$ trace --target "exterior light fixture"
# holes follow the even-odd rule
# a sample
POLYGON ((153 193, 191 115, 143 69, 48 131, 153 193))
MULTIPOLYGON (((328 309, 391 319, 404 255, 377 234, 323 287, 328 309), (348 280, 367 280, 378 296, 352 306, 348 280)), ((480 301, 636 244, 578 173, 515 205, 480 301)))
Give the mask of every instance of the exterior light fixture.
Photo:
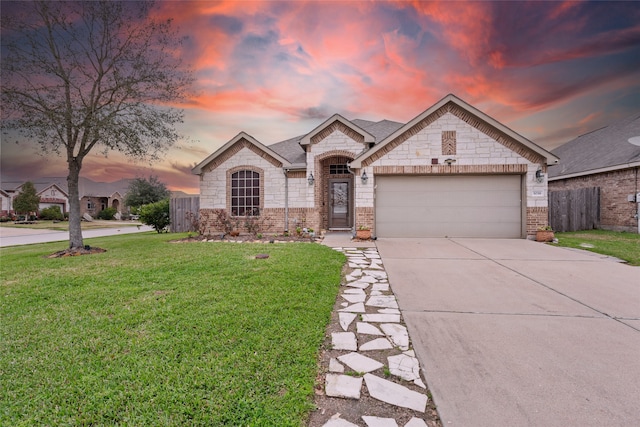
POLYGON ((535 174, 536 180, 538 183, 542 183, 544 180, 544 175, 541 168, 539 168, 536 172, 535 174))
POLYGON ((456 162, 456 160, 451 158, 448 158, 444 160, 445 163, 450 166, 454 163, 456 162))
POLYGON ((362 175, 361 176, 361 180, 363 184, 366 184, 368 180, 368 175, 367 177, 366 171, 363 171, 362 175))
POLYGON ((315 179, 312 173, 310 173, 307 179, 308 182, 311 187, 314 183, 315 179))

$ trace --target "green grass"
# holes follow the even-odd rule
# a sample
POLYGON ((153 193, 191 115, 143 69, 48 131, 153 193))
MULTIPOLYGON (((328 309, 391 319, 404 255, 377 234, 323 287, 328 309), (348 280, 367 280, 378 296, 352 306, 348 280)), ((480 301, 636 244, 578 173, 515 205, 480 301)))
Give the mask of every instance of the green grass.
POLYGON ((317 244, 168 243, 177 235, 147 233, 86 240, 86 244, 109 250, 104 254, 54 259, 43 257, 65 247, 59 243, 0 249, 0 425, 23 426, 47 425, 260 426, 302 426, 312 407, 318 354, 339 287, 343 255, 317 244), (258 253, 269 253, 269 259, 254 259, 258 253))
MULTIPOLYGON (((13 228, 45 229, 60 231, 69 231, 69 222, 65 221, 55 222, 51 220, 39 220, 31 224, 17 224, 11 221, 7 222, 0 222, 0 227, 13 228)), ((119 228, 131 226, 139 226, 141 222, 119 221, 94 220, 90 222, 84 221, 81 222, 81 226, 83 230, 110 228, 119 228)))
POLYGON ((559 244, 561 246, 576 248, 590 251, 615 257, 626 261, 631 265, 636 266, 640 266, 640 234, 599 230, 591 230, 585 231, 561 233, 555 233, 555 237, 558 238, 559 244))

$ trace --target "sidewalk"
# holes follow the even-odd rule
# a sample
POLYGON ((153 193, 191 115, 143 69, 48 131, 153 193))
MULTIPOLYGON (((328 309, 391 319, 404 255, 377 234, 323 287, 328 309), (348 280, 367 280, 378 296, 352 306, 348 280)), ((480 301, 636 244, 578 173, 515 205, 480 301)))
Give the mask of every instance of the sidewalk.
MULTIPOLYGON (((70 240, 68 231, 60 231, 41 229, 15 228, 7 227, 0 227, 0 247, 7 247, 41 243, 45 243, 70 240)), ((102 237, 123 234, 127 234, 153 231, 152 227, 144 225, 135 225, 123 224, 123 226, 118 228, 112 228, 85 230, 82 233, 84 238, 102 237)))
POLYGON ((390 287, 384 267, 374 241, 351 241, 351 233, 327 233, 321 243, 345 254, 347 258, 348 273, 342 285, 327 332, 328 336, 321 353, 321 366, 322 390, 316 390, 315 404, 317 409, 310 414, 309 427, 353 427, 368 426, 421 427, 440 426, 435 408, 429 401, 427 388, 423 381, 419 362, 413 350, 405 324, 402 320, 395 297, 390 287))

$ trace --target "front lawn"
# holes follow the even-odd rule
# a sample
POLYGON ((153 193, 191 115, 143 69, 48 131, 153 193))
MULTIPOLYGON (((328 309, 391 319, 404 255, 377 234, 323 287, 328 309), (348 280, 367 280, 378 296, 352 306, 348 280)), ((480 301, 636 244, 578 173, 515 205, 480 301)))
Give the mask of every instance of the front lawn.
POLYGON ((557 238, 560 246, 576 248, 590 251, 615 257, 626 261, 631 265, 636 266, 640 266, 640 234, 600 230, 583 231, 560 233, 555 233, 555 237, 557 238))
MULTIPOLYGON (((17 224, 12 221, 4 222, 0 222, 0 227, 17 228, 42 229, 46 229, 60 231, 69 231, 69 221, 39 220, 30 224, 17 224)), ((113 220, 109 221, 105 220, 94 220, 90 222, 86 221, 81 221, 81 228, 84 230, 110 228, 119 228, 131 226, 138 226, 142 223, 135 221, 119 221, 113 220)))
POLYGON ((106 249, 106 253, 66 258, 50 259, 43 257, 65 247, 60 242, 0 249, 0 425, 114 425, 301 426, 312 407, 319 349, 337 295, 344 256, 321 245, 306 243, 270 244, 201 243, 168 243, 177 235, 146 233, 88 240, 84 243, 106 249), (268 259, 255 259, 256 254, 269 254, 268 259))

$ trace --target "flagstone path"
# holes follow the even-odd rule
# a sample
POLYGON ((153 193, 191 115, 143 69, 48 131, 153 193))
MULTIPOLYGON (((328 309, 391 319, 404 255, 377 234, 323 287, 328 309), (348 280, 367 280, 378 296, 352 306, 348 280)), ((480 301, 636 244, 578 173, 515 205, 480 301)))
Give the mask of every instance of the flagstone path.
POLYGON ((336 308, 337 324, 331 332, 327 349, 323 357, 322 376, 323 389, 316 392, 324 398, 309 424, 324 427, 409 427, 440 426, 436 411, 428 397, 428 390, 422 379, 419 361, 412 350, 407 328, 403 323, 396 299, 392 292, 380 257, 376 248, 359 249, 354 247, 332 249, 343 252, 347 257, 350 272, 346 275, 336 308))

